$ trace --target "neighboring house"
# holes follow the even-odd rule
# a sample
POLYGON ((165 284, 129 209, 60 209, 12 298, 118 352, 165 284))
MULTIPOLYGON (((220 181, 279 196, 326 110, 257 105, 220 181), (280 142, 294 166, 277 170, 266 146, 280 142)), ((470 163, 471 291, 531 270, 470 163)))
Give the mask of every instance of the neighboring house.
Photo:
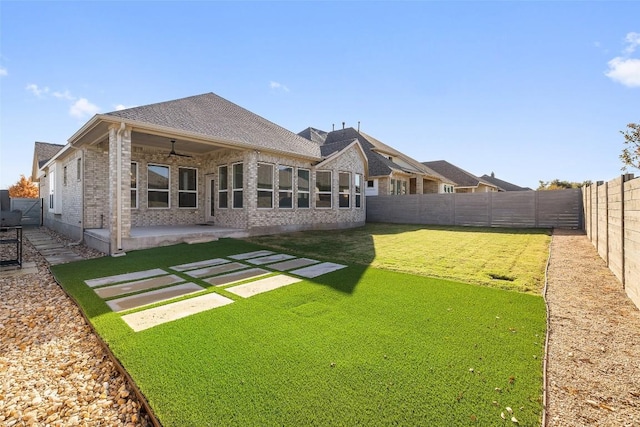
POLYGON ((491 175, 484 175, 480 177, 481 179, 497 186, 498 190, 502 192, 513 191, 534 191, 530 188, 526 187, 521 187, 506 181, 496 178, 494 172, 492 172, 491 175))
POLYGON ((424 162, 422 164, 432 169, 449 180, 454 183, 453 191, 457 193, 495 192, 498 191, 498 186, 474 175, 444 160, 424 162))
POLYGON ((417 161, 370 136, 365 133, 351 127, 327 132, 310 127, 297 134, 320 145, 321 152, 324 154, 335 151, 356 141, 361 145, 368 159, 368 165, 366 191, 366 196, 415 194, 438 193, 448 192, 449 189, 453 190, 453 183, 444 177, 417 161))
POLYGON ((31 179, 34 183, 38 181, 38 172, 41 167, 48 161, 56 155, 64 146, 60 144, 55 144, 43 142, 35 142, 34 151, 31 179))
POLYGON ((67 144, 41 166, 42 157, 34 152, 42 198, 46 199, 44 210, 44 225, 75 239, 84 239, 88 245, 113 255, 151 245, 133 238, 132 230, 148 227, 208 224, 240 230, 246 235, 310 229, 325 229, 361 226, 365 221, 364 177, 368 169, 366 154, 358 141, 326 149, 212 93, 96 115, 72 136, 67 144))

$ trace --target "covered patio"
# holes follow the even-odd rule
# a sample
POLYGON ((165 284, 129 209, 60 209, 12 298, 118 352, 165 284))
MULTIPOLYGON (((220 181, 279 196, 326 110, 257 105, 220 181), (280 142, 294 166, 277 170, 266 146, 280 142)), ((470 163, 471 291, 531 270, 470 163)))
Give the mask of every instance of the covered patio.
MULTIPOLYGON (((134 250, 185 243, 192 244, 212 241, 222 238, 240 238, 249 236, 248 230, 214 225, 210 223, 201 224, 136 227, 131 227, 130 237, 123 238, 123 250, 134 250)), ((84 241, 88 246, 109 254, 110 234, 109 229, 103 228, 101 229, 84 229, 84 241)))

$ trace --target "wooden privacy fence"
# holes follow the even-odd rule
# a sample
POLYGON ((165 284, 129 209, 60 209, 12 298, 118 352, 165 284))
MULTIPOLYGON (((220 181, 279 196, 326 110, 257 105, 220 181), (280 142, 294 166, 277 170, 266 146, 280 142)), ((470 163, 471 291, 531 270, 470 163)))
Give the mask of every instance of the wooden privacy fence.
POLYGON ((600 182, 583 188, 583 201, 585 212, 585 227, 587 235, 608 267, 620 281, 627 294, 636 306, 640 308, 640 178, 633 179, 633 174, 626 174, 608 182, 600 182))
POLYGON ((375 196, 367 197, 367 221, 414 224, 451 225, 523 228, 563 228, 582 229, 583 225, 581 189, 570 189, 569 190, 473 193, 425 194, 394 196, 375 196))

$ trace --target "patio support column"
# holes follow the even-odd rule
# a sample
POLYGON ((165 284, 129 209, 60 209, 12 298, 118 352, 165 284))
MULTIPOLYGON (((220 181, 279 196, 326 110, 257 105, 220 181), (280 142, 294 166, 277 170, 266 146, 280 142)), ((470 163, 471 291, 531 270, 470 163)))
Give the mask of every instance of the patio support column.
POLYGON ((112 255, 124 254, 122 239, 130 237, 131 226, 130 203, 130 174, 131 152, 131 128, 126 126, 113 124, 109 129, 109 182, 108 186, 109 208, 110 250, 112 255))
POLYGON ((424 180, 423 176, 419 175, 417 175, 416 178, 416 194, 423 194, 424 190, 424 180))

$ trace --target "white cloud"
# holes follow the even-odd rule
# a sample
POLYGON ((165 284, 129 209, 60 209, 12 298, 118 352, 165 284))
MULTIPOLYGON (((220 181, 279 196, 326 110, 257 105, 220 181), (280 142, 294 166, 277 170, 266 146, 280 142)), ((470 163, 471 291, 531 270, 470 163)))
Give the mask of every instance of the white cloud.
POLYGON ((278 82, 272 81, 270 83, 270 88, 276 90, 281 90, 285 92, 289 92, 289 88, 286 86, 278 82))
POLYGON ((626 35, 625 40, 627 42, 628 46, 625 48, 624 53, 628 55, 632 54, 639 45, 640 47, 640 33, 631 32, 626 35))
POLYGON ((71 100, 75 100, 76 98, 70 94, 71 93, 67 90, 66 90, 63 92, 56 91, 52 93, 53 96, 59 99, 71 100))
POLYGON ((615 81, 629 87, 640 87, 640 59, 625 58, 621 57, 616 57, 608 62, 609 68, 605 75, 615 81))
POLYGON ((75 117, 80 119, 92 116, 100 111, 100 108, 90 102, 85 98, 80 98, 70 107, 69 114, 73 117, 75 117))
POLYGON ((42 97, 43 96, 49 92, 49 88, 48 87, 40 88, 38 85, 34 84, 28 84, 25 89, 32 93, 33 94, 38 97, 42 97))
POLYGON ((623 51, 623 55, 615 57, 608 62, 608 69, 604 74, 614 81, 629 87, 640 87, 640 59, 630 57, 640 45, 640 33, 630 32, 625 36, 625 41, 627 45, 623 51))
POLYGON ((8 70, 4 67, 0 66, 0 77, 3 77, 8 75, 8 70))
POLYGON ((119 104, 114 107, 116 111, 124 110, 125 109, 133 108, 136 106, 127 106, 123 104, 119 104))

